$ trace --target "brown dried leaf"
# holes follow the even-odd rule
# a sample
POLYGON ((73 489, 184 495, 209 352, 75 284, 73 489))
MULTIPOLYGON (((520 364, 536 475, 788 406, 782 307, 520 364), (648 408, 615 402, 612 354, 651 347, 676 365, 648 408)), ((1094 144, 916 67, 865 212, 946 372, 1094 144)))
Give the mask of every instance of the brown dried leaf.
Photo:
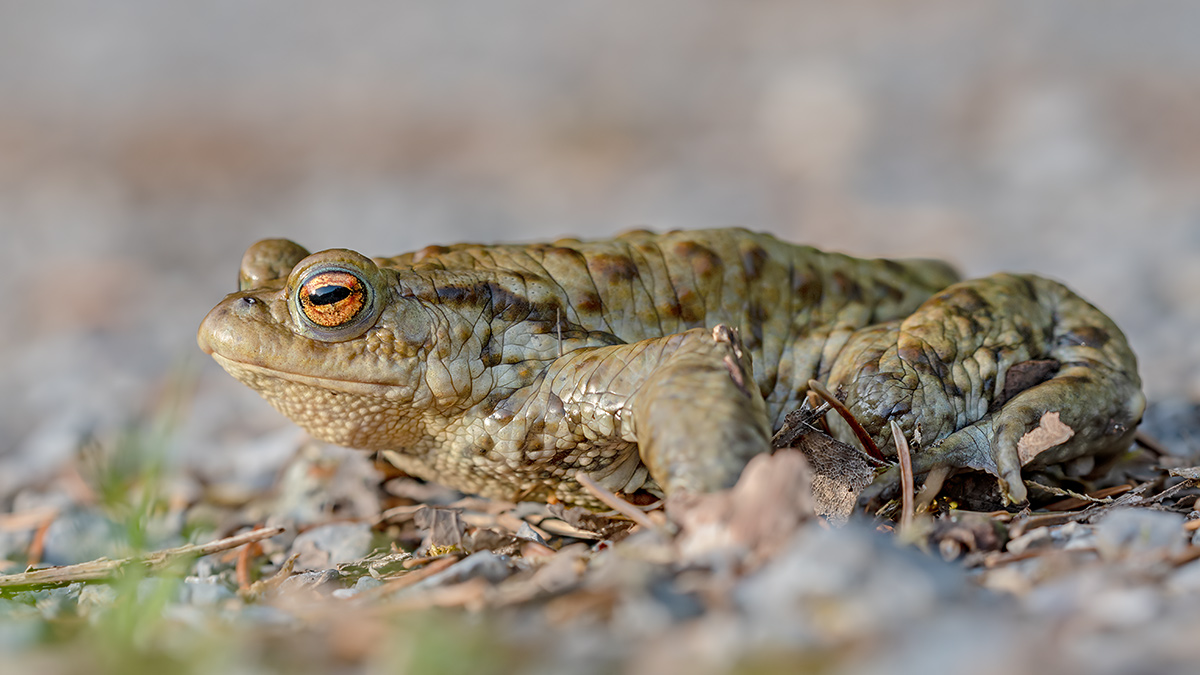
POLYGON ((840 524, 845 522, 854 509, 859 495, 875 479, 875 471, 868 457, 856 449, 823 433, 811 431, 798 435, 794 440, 795 446, 806 458, 812 474, 812 492, 815 500, 814 509, 817 515, 825 516, 831 523, 840 524))
POLYGON ((466 525, 463 521, 460 512, 456 510, 431 507, 426 507, 416 512, 413 517, 415 525, 426 533, 425 540, 422 547, 427 550, 442 552, 452 550, 465 550, 463 539, 466 529, 466 525))
POLYGON ((1065 442, 1074 436, 1074 429, 1062 422, 1058 412, 1047 412, 1042 416, 1038 427, 1027 433, 1018 441, 1018 457, 1022 466, 1026 465, 1042 452, 1065 442))

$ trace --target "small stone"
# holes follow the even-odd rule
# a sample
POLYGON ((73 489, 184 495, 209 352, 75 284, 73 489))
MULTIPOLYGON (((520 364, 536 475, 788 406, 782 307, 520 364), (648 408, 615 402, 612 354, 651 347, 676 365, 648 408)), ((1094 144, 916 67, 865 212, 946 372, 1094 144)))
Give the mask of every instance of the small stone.
POLYGON ((481 577, 494 584, 504 580, 515 571, 507 556, 499 556, 486 549, 475 553, 444 570, 412 586, 409 592, 416 592, 465 581, 472 578, 481 577))
POLYGON ((292 544, 292 553, 301 555, 296 564, 296 569, 303 570, 325 569, 338 564, 360 559, 370 553, 371 529, 367 523, 334 523, 314 528, 298 535, 292 544))
POLYGON ((1096 546, 1101 555, 1107 559, 1158 551, 1165 555, 1177 553, 1185 544, 1183 525, 1186 519, 1182 514, 1146 509, 1125 508, 1112 510, 1100 522, 1096 529, 1096 546))
POLYGON ((1028 550, 1044 547, 1052 544, 1053 538, 1049 527, 1039 527, 1009 541, 1006 547, 1007 551, 1013 554, 1021 554, 1028 550))
POLYGON ((204 606, 213 606, 235 597, 235 593, 217 576, 188 576, 184 581, 181 596, 181 602, 204 606))
POLYGON ((92 511, 77 510, 65 513, 55 520, 46 531, 42 562, 48 565, 57 566, 81 563, 104 557, 117 558, 127 554, 127 539, 125 530, 107 517, 92 511))
POLYGON ((333 597, 342 599, 352 597, 366 590, 369 590, 381 586, 383 582, 369 576, 364 576, 359 578, 352 588, 334 590, 332 594, 333 597))
POLYGON ((539 544, 548 545, 542 537, 534 530, 530 524, 526 522, 522 522, 522 524, 515 534, 517 537, 539 543, 539 544))

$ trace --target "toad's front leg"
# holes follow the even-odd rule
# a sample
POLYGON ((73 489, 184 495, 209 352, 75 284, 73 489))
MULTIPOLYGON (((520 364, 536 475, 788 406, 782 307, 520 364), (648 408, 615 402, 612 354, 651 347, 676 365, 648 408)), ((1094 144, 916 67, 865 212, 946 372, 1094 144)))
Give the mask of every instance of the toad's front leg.
MULTIPOLYGON (((751 360, 733 331, 722 325, 712 329, 694 329, 678 334, 629 344, 577 350, 561 357, 546 379, 555 397, 583 423, 608 411, 619 421, 603 425, 620 435, 622 440, 636 442, 640 458, 651 476, 668 496, 686 492, 708 492, 732 486, 751 457, 769 450, 770 433, 765 404, 751 373, 751 360)), ((603 474, 596 477, 602 483, 613 484, 603 474)))
MULTIPOLYGON (((866 329, 855 335, 838 358, 829 377, 830 388, 840 392, 852 412, 881 444, 890 444, 889 420, 897 420, 908 438, 919 438, 924 447, 914 458, 914 471, 923 472, 939 466, 981 469, 1000 477, 1002 492, 1011 502, 1023 502, 1027 493, 1021 479, 1021 467, 1036 467, 1116 453, 1127 447, 1145 406, 1134 356, 1122 333, 1108 317, 1060 284, 1035 276, 1002 274, 956 284, 929 300, 907 319, 866 329), (1043 436, 1029 435, 1042 428, 1043 436)), ((876 491, 890 480, 885 474, 874 486, 876 491)))

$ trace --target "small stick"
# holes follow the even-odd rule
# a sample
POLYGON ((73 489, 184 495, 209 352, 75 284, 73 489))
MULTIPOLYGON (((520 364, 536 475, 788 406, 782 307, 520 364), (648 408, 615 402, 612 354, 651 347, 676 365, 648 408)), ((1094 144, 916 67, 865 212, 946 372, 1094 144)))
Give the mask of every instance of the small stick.
POLYGON ((255 581, 245 588, 239 588, 238 592, 239 596, 246 600, 256 599, 281 586, 284 581, 291 576, 300 554, 291 555, 271 577, 255 581))
POLYGON ((235 576, 238 583, 239 590, 244 590, 249 588, 252 584, 250 568, 251 559, 262 551, 261 546, 254 544, 242 548, 238 554, 235 565, 235 576))
POLYGON ((259 529, 200 545, 191 544, 138 556, 113 560, 103 558, 79 564, 41 569, 8 575, 0 575, 0 588, 20 586, 55 584, 106 579, 113 576, 129 565, 139 564, 149 571, 161 569, 180 559, 201 557, 272 537, 285 531, 284 528, 275 527, 259 529))
POLYGON ((810 390, 815 392, 839 413, 850 427, 868 455, 881 462, 886 462, 885 458, 870 436, 844 404, 835 397, 825 386, 815 379, 810 379, 807 384, 810 390))
POLYGON ((48 514, 35 531, 33 538, 29 547, 27 559, 27 568, 32 567, 41 561, 45 548, 45 539, 49 529, 57 517, 57 512, 53 512, 48 514))
POLYGON ((584 472, 576 472, 575 478, 580 484, 604 504, 638 524, 648 529, 657 530, 658 526, 641 510, 600 485, 584 472))
POLYGON ((914 480, 909 446, 899 425, 893 420, 890 424, 900 464, 902 509, 900 523, 900 531, 907 531, 911 526, 915 515, 913 494, 914 490, 914 480))
POLYGON ((18 531, 38 528, 48 520, 53 520, 58 514, 58 509, 51 507, 39 507, 29 510, 8 514, 0 514, 0 531, 18 531))

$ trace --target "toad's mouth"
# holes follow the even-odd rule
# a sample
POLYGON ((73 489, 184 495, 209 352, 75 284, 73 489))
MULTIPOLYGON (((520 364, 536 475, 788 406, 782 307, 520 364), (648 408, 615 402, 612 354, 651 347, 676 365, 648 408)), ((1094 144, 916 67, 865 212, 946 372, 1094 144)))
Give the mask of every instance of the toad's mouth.
POLYGON ((389 400, 399 400, 411 395, 413 389, 396 383, 365 382, 295 373, 237 360, 226 357, 214 351, 209 354, 221 367, 238 380, 261 392, 274 387, 263 386, 270 381, 278 385, 279 381, 327 390, 333 392, 378 398, 389 400))

